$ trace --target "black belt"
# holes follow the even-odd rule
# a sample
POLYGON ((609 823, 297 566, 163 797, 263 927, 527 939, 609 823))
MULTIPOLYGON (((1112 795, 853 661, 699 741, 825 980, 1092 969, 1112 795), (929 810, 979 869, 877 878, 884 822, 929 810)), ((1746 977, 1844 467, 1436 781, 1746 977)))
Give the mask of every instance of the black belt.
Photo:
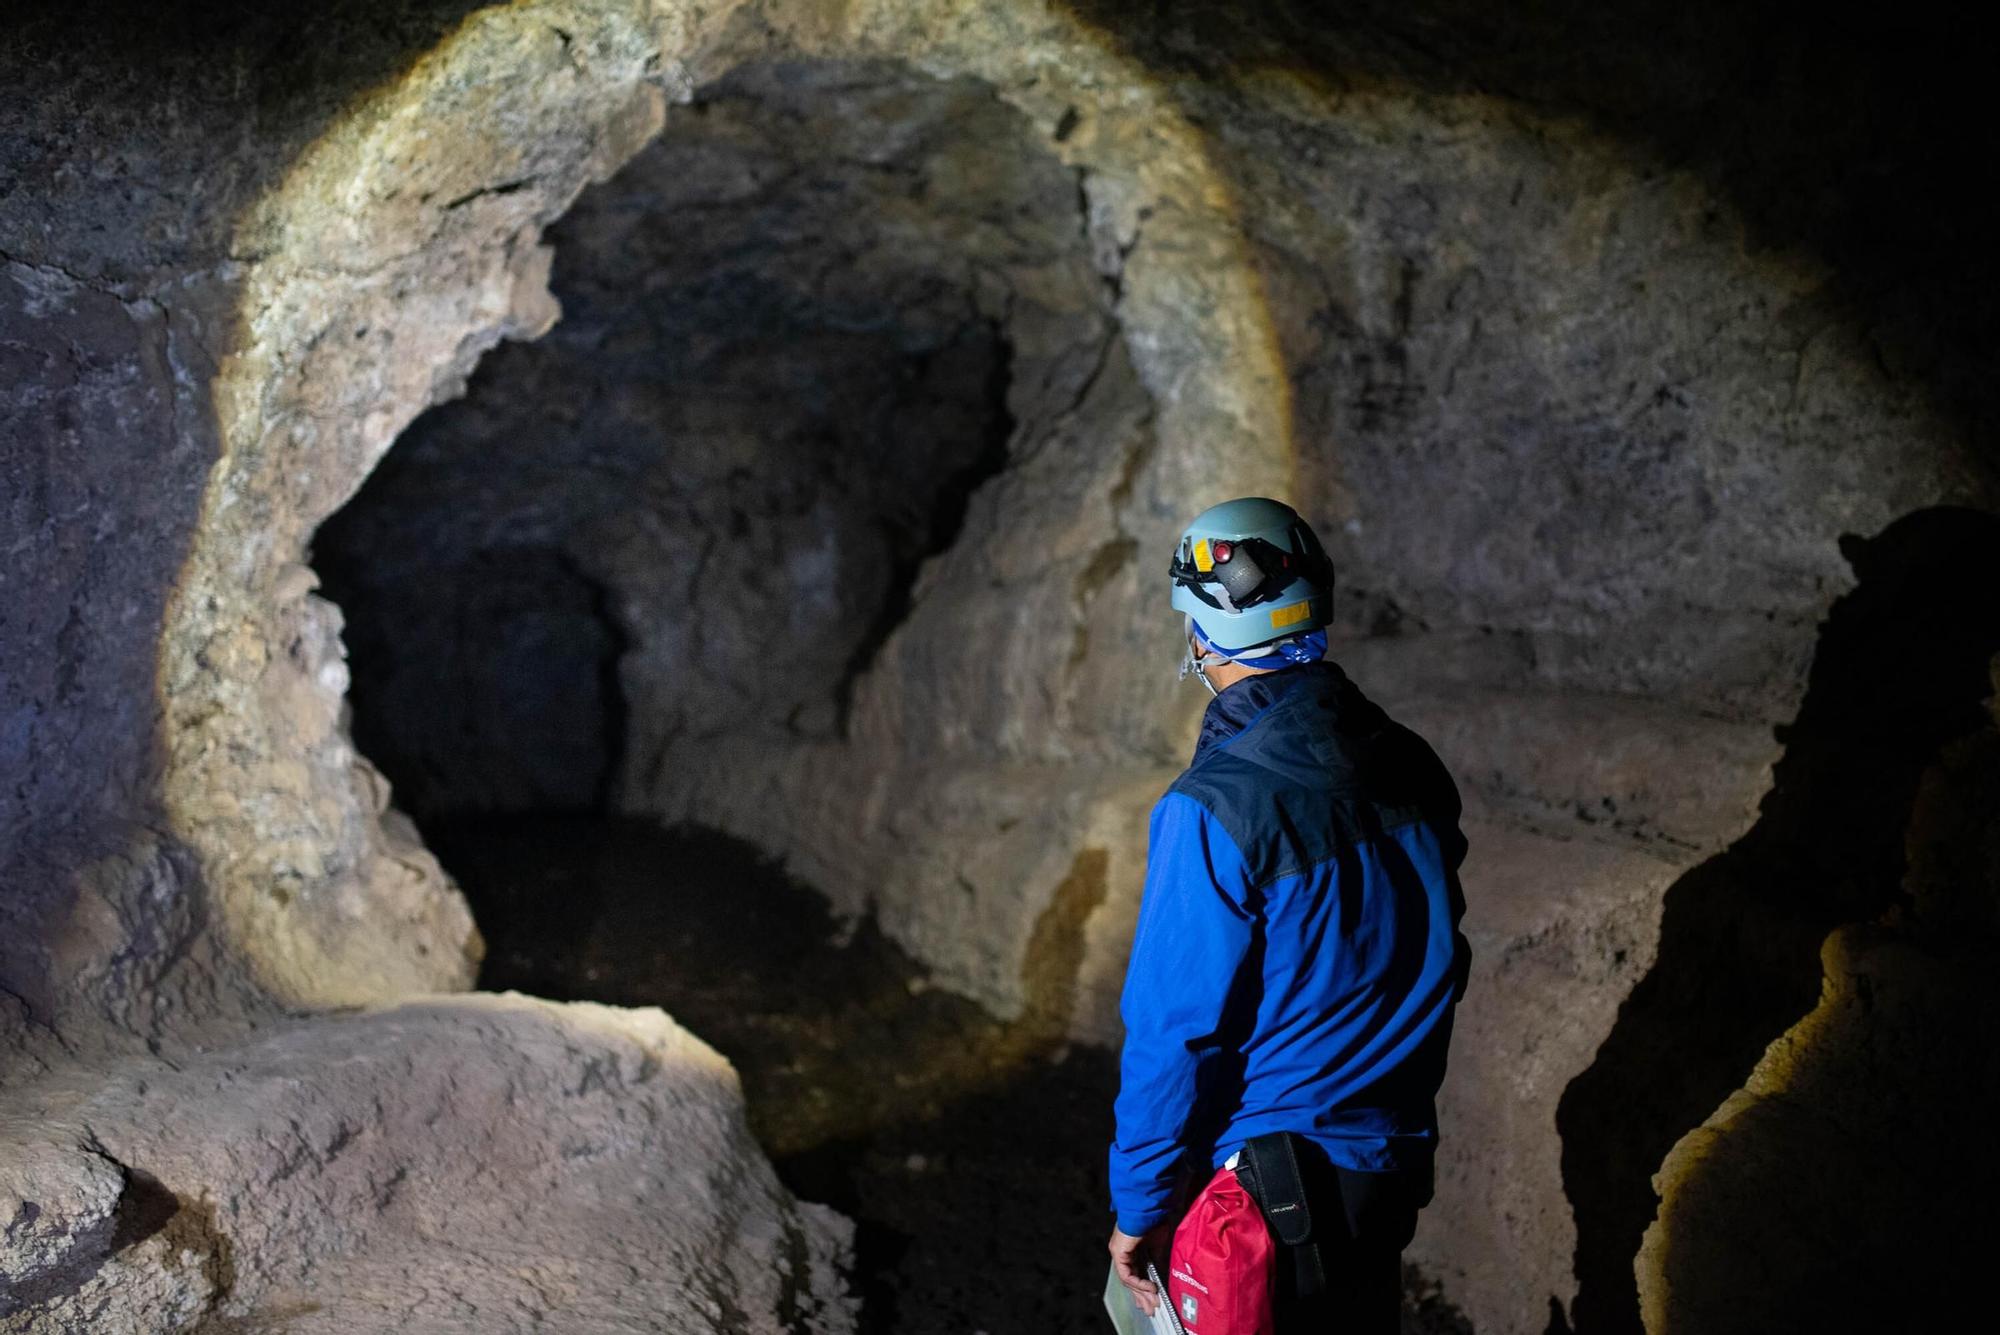
POLYGON ((1325 1289, 1325 1273, 1296 1150, 1296 1135, 1280 1131, 1257 1137, 1246 1142, 1236 1172, 1262 1213, 1274 1239, 1291 1252, 1297 1297, 1308 1297, 1325 1289))

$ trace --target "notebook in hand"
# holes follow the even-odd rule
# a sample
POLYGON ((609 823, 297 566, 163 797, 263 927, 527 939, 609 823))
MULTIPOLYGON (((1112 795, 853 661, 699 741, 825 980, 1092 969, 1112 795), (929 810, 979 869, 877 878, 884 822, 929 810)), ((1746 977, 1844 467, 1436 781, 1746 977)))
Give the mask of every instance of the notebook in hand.
POLYGON ((1157 1268, 1150 1261, 1147 1265, 1147 1274, 1161 1296, 1150 1319, 1140 1308, 1136 1300, 1120 1280, 1114 1268, 1108 1272, 1104 1303, 1117 1335, 1187 1335, 1178 1321, 1157 1268))

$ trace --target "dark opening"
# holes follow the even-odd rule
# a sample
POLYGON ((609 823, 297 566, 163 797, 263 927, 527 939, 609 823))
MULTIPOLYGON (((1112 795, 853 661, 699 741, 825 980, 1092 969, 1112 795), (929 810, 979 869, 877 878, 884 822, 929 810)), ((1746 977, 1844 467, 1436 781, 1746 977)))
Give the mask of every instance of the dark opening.
POLYGON ((624 705, 615 668, 625 640, 609 612, 607 594, 557 545, 488 543, 439 523, 414 522, 433 503, 447 516, 456 479, 450 465, 415 442, 386 459, 362 501, 335 515, 320 531, 315 557, 328 595, 349 612, 345 635, 354 676, 352 729, 357 747, 391 778, 401 803, 429 825, 469 811, 600 810, 608 800, 624 742, 624 705))
POLYGON ((426 413, 314 542, 314 562, 347 619, 354 735, 467 894, 488 945, 481 986, 663 1008, 730 1057, 743 1077, 753 1126, 791 1188, 854 1216, 867 1330, 1078 1330, 1097 1323, 1109 1218, 1103 1165, 1115 1079, 1109 1053, 1068 1049, 1053 1013, 1004 1024, 941 989, 869 923, 837 924, 823 899, 743 841, 630 816, 662 769, 686 766, 726 785, 711 743, 836 741, 846 733, 854 686, 910 611, 922 563, 953 546, 974 492, 1008 467, 1015 425, 1012 265, 1085 276, 1077 318, 1103 321, 1075 180, 982 85, 928 80, 892 66, 788 66, 749 69, 710 89, 615 179, 589 192, 549 234, 563 319, 540 343, 502 347, 480 364, 464 399, 426 413))

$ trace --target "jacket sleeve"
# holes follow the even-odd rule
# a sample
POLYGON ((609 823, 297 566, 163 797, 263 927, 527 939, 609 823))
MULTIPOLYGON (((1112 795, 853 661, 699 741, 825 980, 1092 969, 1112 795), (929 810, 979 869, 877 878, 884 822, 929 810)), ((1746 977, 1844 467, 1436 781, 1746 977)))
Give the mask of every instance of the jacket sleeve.
POLYGON ((1156 805, 1151 818, 1147 873, 1120 1010, 1126 1029, 1109 1178, 1120 1229, 1137 1236, 1164 1218, 1196 1096, 1197 1070, 1204 1054, 1214 1050, 1232 988, 1251 944, 1253 921, 1247 866, 1239 849, 1207 809, 1191 798, 1171 791, 1156 805))

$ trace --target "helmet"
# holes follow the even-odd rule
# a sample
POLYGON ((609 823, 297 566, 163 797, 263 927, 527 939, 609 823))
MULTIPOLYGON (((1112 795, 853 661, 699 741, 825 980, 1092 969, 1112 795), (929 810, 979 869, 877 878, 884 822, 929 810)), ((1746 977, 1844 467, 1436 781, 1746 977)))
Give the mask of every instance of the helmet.
POLYGON ((1186 613, 1204 641, 1234 658, 1246 649, 1312 633, 1332 620, 1333 566, 1310 527, 1289 506, 1266 498, 1241 498, 1202 511, 1184 530, 1170 567, 1173 607, 1186 613))

